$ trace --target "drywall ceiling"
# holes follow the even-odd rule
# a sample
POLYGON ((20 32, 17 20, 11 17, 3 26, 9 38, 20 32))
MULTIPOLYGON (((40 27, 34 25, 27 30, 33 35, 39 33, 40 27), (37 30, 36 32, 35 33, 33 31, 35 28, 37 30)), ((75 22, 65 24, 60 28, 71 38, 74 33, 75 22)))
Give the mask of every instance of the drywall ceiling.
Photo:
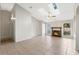
POLYGON ((66 20, 73 19, 74 17, 74 3, 59 3, 60 13, 61 14, 57 16, 57 19, 61 19, 66 20))
POLYGON ((24 7, 26 10, 27 8, 30 9, 31 11, 35 11, 41 8, 45 8, 45 10, 48 10, 49 8, 48 8, 48 3, 19 3, 20 6, 24 7), (32 9, 32 10, 31 9, 32 9))
POLYGON ((0 9, 2 10, 6 10, 11 11, 14 5, 14 3, 0 3, 0 9))
POLYGON ((49 7, 48 8, 48 3, 19 3, 20 6, 29 11, 35 15, 35 14, 38 15, 43 16, 47 16, 44 14, 48 13, 49 7), (39 12, 40 9, 41 11, 41 8, 43 12, 39 12))
MULTIPOLYGON (((39 15, 41 17, 41 19, 45 21, 46 20, 46 21, 49 21, 48 19, 46 19, 47 15, 45 15, 45 12, 47 12, 48 13, 50 11, 50 8, 49 8, 49 3, 19 3, 18 5, 19 5, 25 9, 30 11, 29 12, 34 13, 35 15, 39 15), (43 11, 42 12, 38 12, 38 10, 42 9, 43 11), (45 11, 44 13, 43 11, 45 11), (43 18, 43 19, 42 19, 43 18)), ((58 3, 59 6, 59 12, 61 13, 56 16, 55 18, 53 18, 50 21, 53 21, 53 20, 70 20, 74 18, 74 3, 58 3)), ((53 11, 52 11, 53 12, 53 11)))
MULTIPOLYGON (((38 16, 38 20, 40 16, 40 20, 49 21, 62 20, 69 20, 70 18, 70 20, 74 18, 74 3, 58 3, 59 7, 59 12, 61 13, 55 16, 57 17, 55 17, 50 20, 47 19, 48 14, 49 10, 50 12, 49 3, 18 3, 18 5, 19 5, 25 9, 32 13, 32 15, 36 16, 34 15, 36 15, 37 18, 38 16)), ((14 3, 0 3, 0 9, 2 10, 6 10, 11 11, 14 5, 14 3)), ((53 14, 53 9, 52 12, 53 14)))

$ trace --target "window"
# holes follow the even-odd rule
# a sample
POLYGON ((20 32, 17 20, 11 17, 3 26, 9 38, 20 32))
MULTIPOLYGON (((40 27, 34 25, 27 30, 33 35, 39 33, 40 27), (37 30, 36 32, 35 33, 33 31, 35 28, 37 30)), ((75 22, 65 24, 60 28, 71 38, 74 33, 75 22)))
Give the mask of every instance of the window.
POLYGON ((60 14, 59 5, 60 4, 55 3, 51 3, 49 4, 50 12, 51 14, 55 16, 59 15, 60 14))
POLYGON ((57 5, 55 4, 57 3, 52 3, 53 6, 55 10, 58 9, 57 5))

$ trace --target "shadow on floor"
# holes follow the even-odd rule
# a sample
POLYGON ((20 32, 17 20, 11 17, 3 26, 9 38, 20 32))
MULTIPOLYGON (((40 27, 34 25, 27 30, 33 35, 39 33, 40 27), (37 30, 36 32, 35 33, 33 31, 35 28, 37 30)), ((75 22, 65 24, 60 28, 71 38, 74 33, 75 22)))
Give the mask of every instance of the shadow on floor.
POLYGON ((15 42, 14 39, 10 38, 3 38, 5 39, 1 39, 1 44, 6 44, 15 42))

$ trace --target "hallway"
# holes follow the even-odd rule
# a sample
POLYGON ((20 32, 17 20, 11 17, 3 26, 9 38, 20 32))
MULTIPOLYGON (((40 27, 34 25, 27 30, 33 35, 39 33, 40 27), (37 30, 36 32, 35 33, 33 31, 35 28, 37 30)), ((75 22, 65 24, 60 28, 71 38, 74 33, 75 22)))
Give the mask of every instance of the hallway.
POLYGON ((23 41, 22 42, 14 43, 1 44, 0 47, 0 54, 3 55, 78 55, 78 54, 75 50, 75 43, 74 45, 75 41, 74 39, 61 38, 57 37, 44 36, 46 37, 37 36, 39 37, 34 37, 34 38, 23 41))

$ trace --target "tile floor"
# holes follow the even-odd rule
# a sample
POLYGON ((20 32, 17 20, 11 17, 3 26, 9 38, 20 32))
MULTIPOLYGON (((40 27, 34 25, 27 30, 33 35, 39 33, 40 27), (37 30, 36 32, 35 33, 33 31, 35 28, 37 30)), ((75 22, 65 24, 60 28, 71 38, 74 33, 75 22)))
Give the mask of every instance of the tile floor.
POLYGON ((23 41, 22 42, 14 43, 1 44, 0 47, 0 55, 78 55, 79 54, 78 51, 75 51, 75 40, 73 39, 64 38, 54 37, 49 36, 41 37, 43 36, 39 36, 37 37, 23 41))

